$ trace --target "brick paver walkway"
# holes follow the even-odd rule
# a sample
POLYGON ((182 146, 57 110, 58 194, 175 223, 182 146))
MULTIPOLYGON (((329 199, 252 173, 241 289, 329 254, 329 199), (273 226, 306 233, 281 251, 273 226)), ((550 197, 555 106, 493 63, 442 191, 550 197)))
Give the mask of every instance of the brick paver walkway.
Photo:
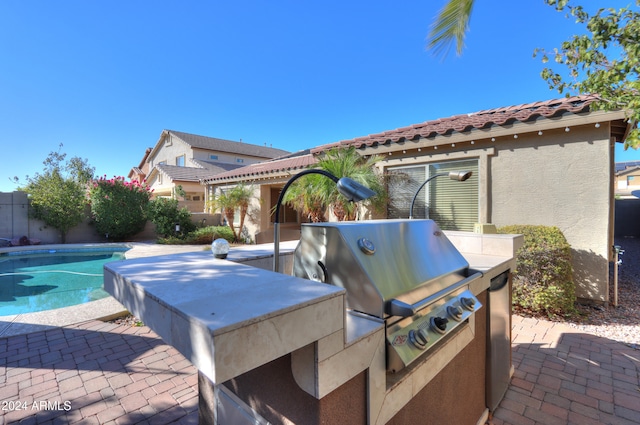
MULTIPOLYGON (((76 325, 0 339, 0 424, 22 423, 27 424, 197 424, 197 378, 195 368, 175 350, 164 343, 148 327, 134 327, 91 321, 76 325)), ((640 424, 640 352, 620 343, 578 332, 564 325, 513 316, 513 358, 516 371, 512 383, 491 422, 495 425, 611 424, 618 425, 640 424)))
POLYGON ((0 415, 0 424, 24 423, 29 424, 197 424, 197 377, 195 368, 174 349, 166 344, 147 327, 135 327, 92 321, 73 326, 0 339, 0 400, 3 410, 0 415))
POLYGON ((496 411, 492 424, 497 425, 509 424, 516 425, 553 425, 557 424, 596 425, 606 424, 619 425, 640 424, 640 352, 621 343, 577 331, 564 324, 513 316, 513 359, 515 373, 505 397, 496 411))

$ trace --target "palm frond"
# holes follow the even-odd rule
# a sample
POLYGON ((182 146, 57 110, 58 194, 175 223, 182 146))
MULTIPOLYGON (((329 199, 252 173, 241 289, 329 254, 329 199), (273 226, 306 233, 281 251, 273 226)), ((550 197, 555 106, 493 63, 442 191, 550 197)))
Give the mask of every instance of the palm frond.
POLYGON ((459 57, 464 47, 464 39, 469 27, 470 17, 474 2, 474 0, 450 0, 440 12, 436 20, 432 26, 428 38, 428 49, 433 51, 438 55, 446 55, 455 41, 456 46, 456 52, 459 57))

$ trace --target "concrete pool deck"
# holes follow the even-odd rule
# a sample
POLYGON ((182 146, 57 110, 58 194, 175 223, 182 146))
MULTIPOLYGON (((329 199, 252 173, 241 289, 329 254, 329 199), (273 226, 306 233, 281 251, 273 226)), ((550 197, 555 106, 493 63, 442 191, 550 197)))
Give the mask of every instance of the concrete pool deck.
MULTIPOLYGON (((13 336, 81 323, 90 320, 107 320, 128 314, 126 309, 112 297, 108 297, 99 300, 63 308, 38 312, 4 316, 0 316, 0 337, 13 336)), ((152 243, 145 243, 138 242, 122 244, 107 244, 110 246, 125 245, 131 248, 125 254, 126 259, 199 251, 209 249, 208 245, 160 245, 152 243)), ((68 244, 66 245, 42 245, 6 248, 1 251, 5 252, 10 251, 17 252, 21 251, 74 249, 79 248, 102 248, 106 244, 68 244)))

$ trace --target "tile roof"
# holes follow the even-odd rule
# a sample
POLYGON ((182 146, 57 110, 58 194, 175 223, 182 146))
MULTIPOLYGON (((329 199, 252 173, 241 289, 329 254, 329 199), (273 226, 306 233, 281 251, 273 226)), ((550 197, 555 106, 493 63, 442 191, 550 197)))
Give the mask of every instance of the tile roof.
POLYGON ((194 148, 213 150, 264 158, 275 158, 280 157, 290 152, 283 150, 270 147, 239 142, 216 138, 197 135, 171 130, 166 131, 179 138, 187 144, 194 148))
POLYGON ((640 171, 640 166, 636 165, 637 166, 629 166, 624 169, 615 171, 615 175, 620 176, 626 175, 627 174, 631 174, 637 172, 639 169, 640 171))
MULTIPOLYGON (((324 145, 285 157, 252 165, 217 175, 212 178, 206 179, 206 183, 269 177, 269 175, 305 168, 317 162, 315 156, 331 148, 353 146, 358 148, 402 142, 408 140, 413 140, 441 135, 449 135, 455 132, 469 132, 475 129, 486 129, 495 126, 503 126, 518 123, 532 122, 540 118, 553 118, 568 114, 577 114, 590 111, 590 105, 599 98, 595 95, 581 95, 571 97, 491 109, 428 121, 393 130, 357 138, 324 145)), ((620 124, 612 127, 612 132, 619 137, 623 136, 627 125, 620 124)))
POLYGON ((242 164, 228 163, 199 159, 190 159, 191 162, 195 164, 200 168, 203 168, 208 170, 215 174, 221 173, 239 168, 246 166, 242 164))
POLYGON ((615 165, 615 172, 617 173, 621 171, 623 171, 629 168, 636 167, 640 166, 640 161, 628 161, 626 162, 616 162, 615 165))
POLYGON ((183 181, 198 182, 203 179, 210 177, 216 174, 216 172, 205 168, 187 167, 163 164, 157 164, 155 168, 172 179, 174 181, 183 181))
POLYGON ((550 118, 559 116, 568 113, 578 114, 577 113, 589 111, 589 105, 598 98, 594 95, 582 95, 568 98, 564 98, 485 110, 473 113, 457 115, 447 118, 433 120, 393 130, 321 146, 310 150, 315 154, 333 147, 346 146, 354 146, 358 149, 371 146, 450 134, 454 132, 466 132, 476 129, 484 129, 494 126, 501 126, 518 122, 525 122, 534 121, 539 117, 550 118))
POLYGON ((244 180, 253 178, 254 179, 269 177, 275 174, 288 172, 305 168, 316 163, 317 158, 306 150, 269 161, 253 164, 224 173, 219 174, 205 179, 205 183, 221 182, 228 180, 239 178, 244 180))

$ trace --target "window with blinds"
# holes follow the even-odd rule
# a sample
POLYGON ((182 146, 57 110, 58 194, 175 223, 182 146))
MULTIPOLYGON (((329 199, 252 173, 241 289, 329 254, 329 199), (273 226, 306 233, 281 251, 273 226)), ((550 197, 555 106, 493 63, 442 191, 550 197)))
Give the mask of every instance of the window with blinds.
POLYGON ((411 202, 420 185, 428 178, 436 174, 453 171, 468 170, 473 172, 472 177, 463 182, 452 180, 445 176, 439 177, 432 180, 424 186, 417 196, 413 209, 413 218, 431 218, 444 230, 456 230, 473 231, 474 225, 478 220, 478 160, 464 160, 391 168, 389 170, 388 189, 389 201, 387 214, 388 218, 408 218, 411 202))

